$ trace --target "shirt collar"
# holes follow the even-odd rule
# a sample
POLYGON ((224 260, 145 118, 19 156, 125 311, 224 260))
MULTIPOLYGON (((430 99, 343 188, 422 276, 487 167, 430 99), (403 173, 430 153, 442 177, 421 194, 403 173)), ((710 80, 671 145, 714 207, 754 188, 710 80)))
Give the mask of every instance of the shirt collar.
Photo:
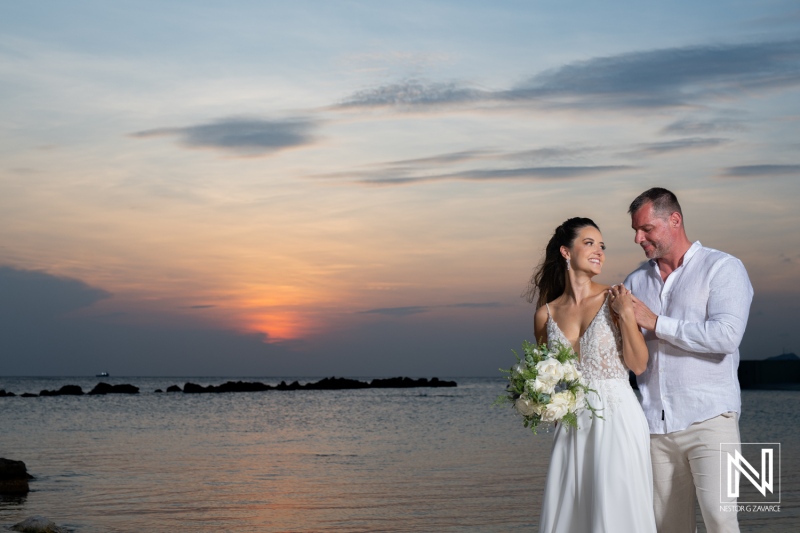
POLYGON ((682 266, 687 264, 695 254, 699 251, 702 246, 699 240, 693 243, 684 255, 682 263, 682 266))
MULTIPOLYGON (((699 240, 695 241, 685 253, 681 264, 678 268, 685 266, 692 258, 702 247, 702 245, 699 240)), ((658 276, 660 279, 660 271, 658 267, 657 261, 654 259, 650 259, 649 262, 651 268, 658 276)))

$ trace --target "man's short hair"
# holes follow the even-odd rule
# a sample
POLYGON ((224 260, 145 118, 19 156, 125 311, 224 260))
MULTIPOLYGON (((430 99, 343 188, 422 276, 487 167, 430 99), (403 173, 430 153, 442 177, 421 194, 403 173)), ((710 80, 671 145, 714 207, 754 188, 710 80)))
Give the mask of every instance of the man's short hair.
POLYGON ((654 214, 662 218, 668 218, 673 212, 677 212, 682 216, 682 211, 676 195, 670 191, 666 189, 658 187, 654 187, 642 193, 634 199, 627 212, 631 215, 635 213, 647 203, 652 201, 654 214))

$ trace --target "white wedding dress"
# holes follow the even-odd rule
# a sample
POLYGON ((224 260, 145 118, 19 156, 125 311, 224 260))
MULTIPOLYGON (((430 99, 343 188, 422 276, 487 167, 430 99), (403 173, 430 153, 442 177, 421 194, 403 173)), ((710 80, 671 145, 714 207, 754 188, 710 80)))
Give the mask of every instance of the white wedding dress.
MULTIPOLYGON (((596 390, 586 397, 601 417, 592 417, 590 410, 582 410, 578 417, 578 430, 559 424, 556 430, 545 488, 539 533, 578 533, 585 532, 648 533, 656 531, 653 509, 652 471, 649 449, 649 429, 642 410, 628 380, 628 371, 623 363, 621 334, 613 320, 607 298, 579 341, 580 359, 577 366, 590 388, 596 390)), ((554 348, 560 343, 569 346, 569 342, 550 315, 548 306, 547 334, 549 347, 554 348)))

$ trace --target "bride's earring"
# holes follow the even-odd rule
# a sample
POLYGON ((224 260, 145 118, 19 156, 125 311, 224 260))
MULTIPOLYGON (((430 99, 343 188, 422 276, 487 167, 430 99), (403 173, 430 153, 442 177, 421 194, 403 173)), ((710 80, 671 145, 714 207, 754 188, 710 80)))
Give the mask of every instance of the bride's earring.
POLYGON ((566 270, 569 271, 570 269, 570 260, 568 257, 566 260, 566 270))

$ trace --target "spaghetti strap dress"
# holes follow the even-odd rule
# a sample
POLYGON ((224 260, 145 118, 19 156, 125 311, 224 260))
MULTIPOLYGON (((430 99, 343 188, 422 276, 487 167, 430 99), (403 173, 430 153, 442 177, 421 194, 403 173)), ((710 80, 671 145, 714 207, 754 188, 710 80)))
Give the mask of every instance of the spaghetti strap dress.
MULTIPOLYGON (((579 341, 579 360, 577 366, 592 390, 586 397, 600 416, 593 416, 589 410, 579 411, 577 430, 560 424, 556 428, 545 488, 539 533, 623 532, 638 533, 656 533, 653 505, 652 469, 649 448, 649 428, 639 403, 628 379, 628 371, 623 362, 621 334, 614 321, 607 298, 579 341)), ((569 341, 553 319, 548 306, 547 332, 549 348, 555 349, 559 343, 570 346, 569 341)))

